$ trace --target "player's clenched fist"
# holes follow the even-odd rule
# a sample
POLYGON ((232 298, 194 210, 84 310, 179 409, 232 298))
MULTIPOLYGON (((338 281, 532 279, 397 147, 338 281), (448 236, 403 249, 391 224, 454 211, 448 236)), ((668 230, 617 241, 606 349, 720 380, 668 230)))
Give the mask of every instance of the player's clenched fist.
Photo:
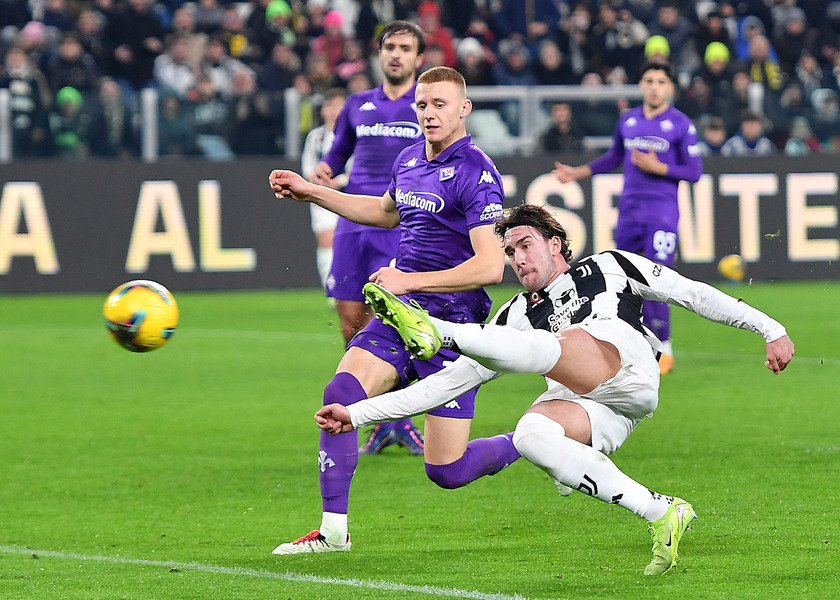
POLYGON ((311 184, 295 172, 283 170, 273 170, 269 176, 269 183, 272 190, 278 199, 282 199, 288 197, 298 201, 307 201, 310 194, 311 184))
POLYGON ((353 426, 351 421, 349 412, 346 407, 340 404, 335 403, 322 407, 315 415, 315 420, 319 427, 330 434, 335 435, 353 430, 353 426))

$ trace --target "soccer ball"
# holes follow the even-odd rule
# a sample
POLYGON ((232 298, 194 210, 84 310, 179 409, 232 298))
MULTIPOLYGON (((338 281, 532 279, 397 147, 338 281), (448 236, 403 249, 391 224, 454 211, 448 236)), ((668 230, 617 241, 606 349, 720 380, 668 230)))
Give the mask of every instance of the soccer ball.
POLYGON ((179 312, 175 299, 163 285, 149 280, 133 280, 119 286, 110 293, 104 305, 103 312, 106 327, 115 341, 123 347, 133 352, 147 352, 163 346, 172 336, 178 324, 179 312))
POLYGON ((744 280, 746 267, 745 262, 741 256, 737 254, 729 254, 720 259, 718 266, 718 270, 721 275, 728 280, 734 282, 740 282, 744 280))

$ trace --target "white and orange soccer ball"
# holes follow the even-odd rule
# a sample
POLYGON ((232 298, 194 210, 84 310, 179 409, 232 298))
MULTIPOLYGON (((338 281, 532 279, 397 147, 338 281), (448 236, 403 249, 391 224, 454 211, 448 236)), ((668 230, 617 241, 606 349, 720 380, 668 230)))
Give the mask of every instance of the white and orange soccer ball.
POLYGON ((718 263, 718 270, 721 275, 728 280, 734 282, 740 282, 744 280, 746 272, 746 263, 740 255, 736 254, 729 254, 720 259, 718 263))
POLYGON ((177 304, 173 296, 167 288, 156 282, 148 280, 133 280, 120 285, 110 293, 104 305, 103 312, 106 328, 117 343, 133 352, 147 352, 165 345, 175 332, 179 319, 179 312, 177 304))

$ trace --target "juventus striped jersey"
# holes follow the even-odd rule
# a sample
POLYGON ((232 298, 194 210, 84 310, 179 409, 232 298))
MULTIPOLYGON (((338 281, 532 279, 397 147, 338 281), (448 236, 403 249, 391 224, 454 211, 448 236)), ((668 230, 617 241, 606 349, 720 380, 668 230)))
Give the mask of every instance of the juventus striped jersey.
MULTIPOLYGON (((641 299, 665 301, 688 309, 710 320, 757 333, 769 343, 787 334, 782 325, 757 309, 706 284, 683 277, 673 270, 636 254, 617 250, 610 250, 581 259, 542 290, 518 293, 497 312, 490 322, 523 330, 541 329, 556 332, 573 325, 595 319, 602 320, 618 319, 627 323, 656 348, 660 343, 641 323, 641 299)), ((442 370, 406 388, 362 401, 348 407, 353 425, 359 427, 422 413, 442 405, 498 375, 469 358, 462 356, 442 370)))

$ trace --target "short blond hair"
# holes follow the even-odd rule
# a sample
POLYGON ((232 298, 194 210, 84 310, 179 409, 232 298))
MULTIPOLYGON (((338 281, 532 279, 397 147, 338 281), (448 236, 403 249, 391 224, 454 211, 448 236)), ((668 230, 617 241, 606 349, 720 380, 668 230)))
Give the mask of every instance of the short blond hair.
POLYGON ((464 78, 459 72, 452 68, 445 66, 436 66, 422 73, 417 79, 417 84, 431 84, 441 82, 451 82, 458 86, 466 98, 466 83, 464 78))

